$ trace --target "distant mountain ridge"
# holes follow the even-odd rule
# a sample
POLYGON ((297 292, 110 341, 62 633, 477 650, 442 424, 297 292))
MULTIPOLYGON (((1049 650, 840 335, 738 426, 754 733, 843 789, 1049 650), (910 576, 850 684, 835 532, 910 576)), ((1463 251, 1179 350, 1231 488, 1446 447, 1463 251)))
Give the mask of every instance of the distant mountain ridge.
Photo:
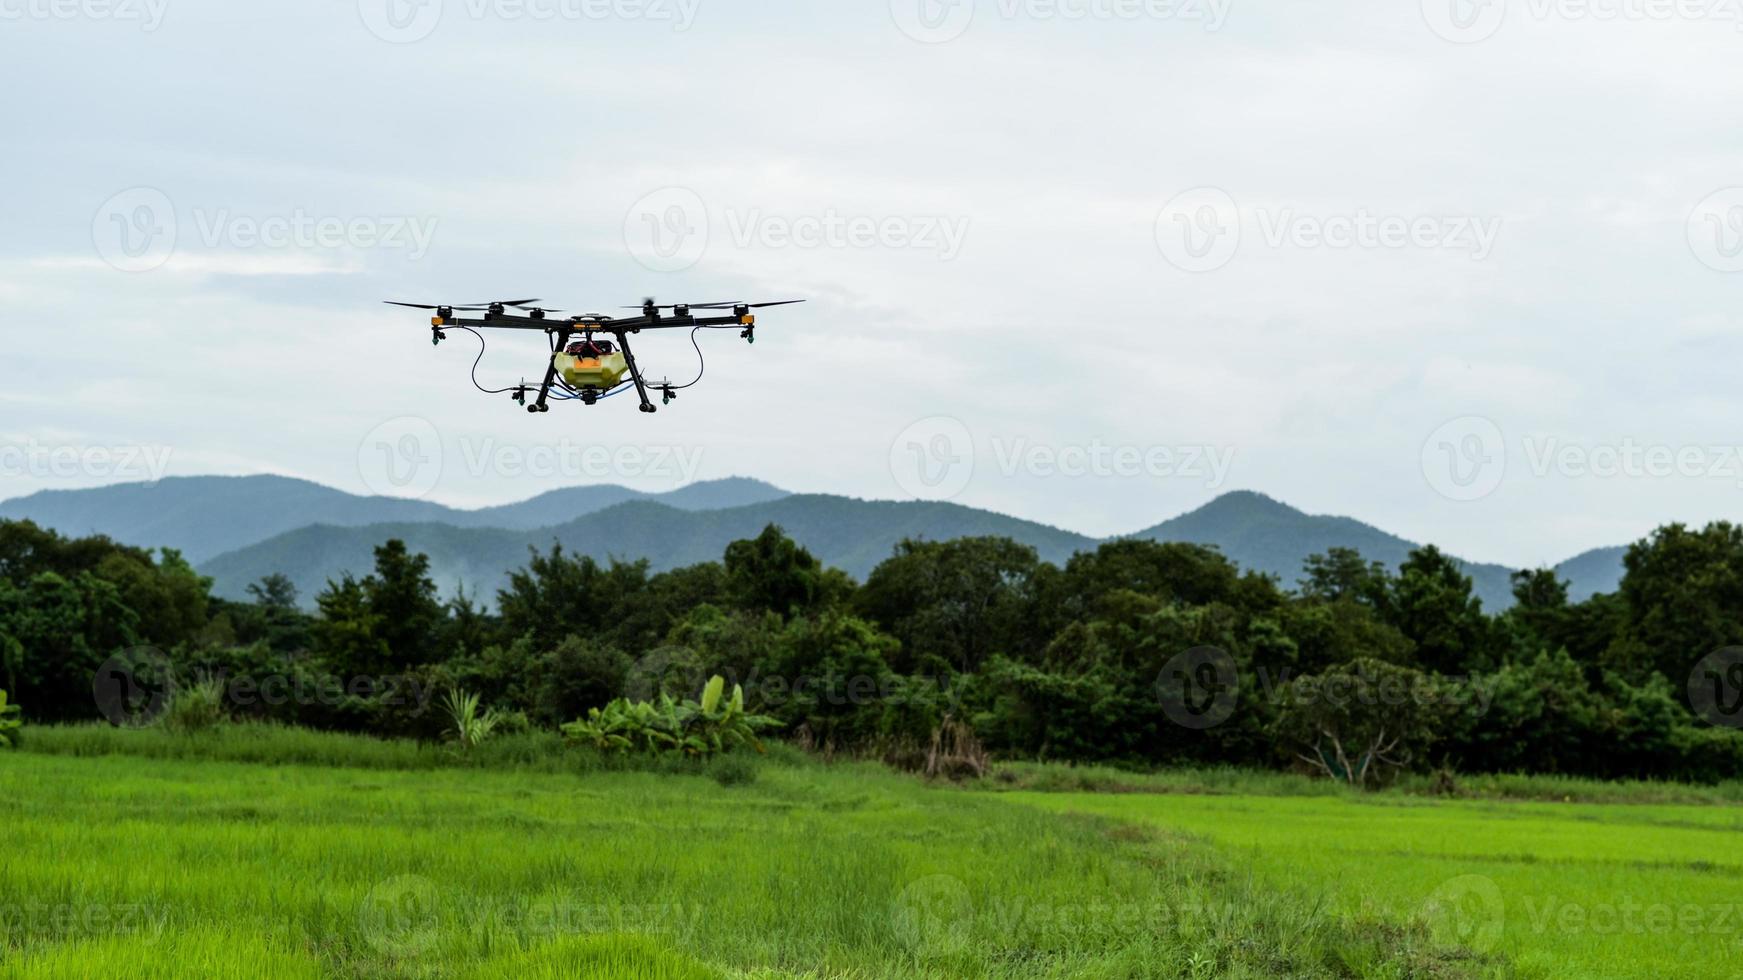
POLYGON ((349 527, 394 523, 437 523, 460 527, 525 530, 557 524, 631 500, 658 500, 685 511, 741 506, 778 499, 788 492, 761 481, 737 478, 696 483, 665 494, 647 494, 617 485, 578 486, 553 490, 521 502, 472 511, 420 500, 356 495, 306 480, 270 475, 238 477, 174 477, 154 483, 130 483, 90 489, 41 492, 0 502, 0 518, 27 519, 75 537, 101 533, 127 545, 176 548, 195 564, 299 528, 320 524, 349 527))
MULTIPOLYGON (((309 602, 331 577, 369 572, 374 546, 396 536, 431 557, 434 577, 449 595, 459 584, 488 599, 512 570, 525 565, 529 550, 560 542, 570 551, 604 558, 647 559, 656 570, 719 559, 727 544, 777 523, 824 561, 862 579, 905 538, 940 539, 999 534, 1030 545, 1046 560, 1061 563, 1100 540, 1019 518, 948 503, 876 501, 830 495, 793 495, 764 482, 740 478, 699 483, 665 494, 646 494, 618 486, 572 487, 500 507, 466 511, 424 501, 363 497, 297 479, 265 476, 174 478, 157 483, 50 492, 0 502, 0 518, 28 518, 67 534, 102 533, 133 545, 178 547, 214 580, 218 595, 241 598, 248 584, 276 571, 289 575, 309 602)), ((1285 587, 1296 586, 1307 556, 1348 546, 1395 569, 1417 544, 1349 517, 1308 514, 1260 493, 1239 490, 1130 536, 1214 546, 1243 568, 1276 575, 1285 587)), ((1593 549, 1555 567, 1576 599, 1615 590, 1621 579, 1623 547, 1593 549)), ((1490 611, 1512 605, 1509 567, 1466 562, 1476 592, 1490 611)))
POLYGON ((953 504, 875 501, 819 495, 790 495, 764 504, 705 511, 684 511, 653 501, 628 501, 560 525, 528 531, 464 528, 428 523, 373 525, 365 528, 311 527, 296 530, 204 563, 200 570, 214 578, 217 594, 235 597, 265 574, 288 574, 307 598, 345 570, 363 574, 372 567, 372 548, 391 538, 403 539, 412 550, 430 555, 433 576, 447 593, 463 582, 468 590, 490 598, 512 570, 525 566, 530 551, 559 543, 568 551, 602 560, 647 558, 655 571, 718 560, 731 541, 753 537, 771 522, 779 525, 826 563, 862 579, 905 538, 940 540, 983 535, 1005 535, 1034 546, 1044 559, 1062 563, 1075 552, 1095 547, 1095 539, 1039 524, 953 504))
MULTIPOLYGON (((1352 548, 1394 570, 1420 545, 1348 517, 1310 515, 1258 492, 1236 491, 1219 497, 1204 506, 1134 535, 1159 541, 1177 541, 1215 546, 1247 568, 1276 575, 1285 586, 1293 587, 1301 577, 1305 557, 1339 547, 1352 548)), ((1592 550, 1554 567, 1557 574, 1570 581, 1570 596, 1578 601, 1600 592, 1613 592, 1620 582, 1622 547, 1592 550)), ((1473 578, 1473 589, 1488 610, 1504 609, 1513 603, 1510 578, 1515 569, 1493 564, 1463 562, 1463 570, 1473 578)))

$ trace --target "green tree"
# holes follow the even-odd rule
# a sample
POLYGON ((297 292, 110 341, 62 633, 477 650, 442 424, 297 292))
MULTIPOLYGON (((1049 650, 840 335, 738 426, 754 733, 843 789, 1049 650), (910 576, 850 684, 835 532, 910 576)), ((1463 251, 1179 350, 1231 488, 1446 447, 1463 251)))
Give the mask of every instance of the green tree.
POLYGON ((1627 609, 1627 621, 1605 658, 1607 665, 1635 685, 1645 684, 1654 672, 1680 685, 1700 658, 1722 647, 1743 644, 1743 528, 1720 521, 1696 532, 1678 523, 1658 529, 1650 538, 1632 545, 1624 556, 1624 575, 1619 594, 1627 609))
POLYGON ((1417 661, 1431 671, 1450 674, 1477 672, 1493 666, 1495 643, 1491 625, 1472 589, 1472 579, 1464 574, 1458 562, 1431 545, 1412 551, 1392 583, 1385 611, 1392 624, 1414 644, 1417 661))
POLYGON ((1373 660, 1358 660, 1317 674, 1295 679, 1284 690, 1274 731, 1290 745, 1298 759, 1328 776, 1355 786, 1368 786, 1418 762, 1442 732, 1456 706, 1432 677, 1410 668, 1373 660))
POLYGON ((907 671, 921 666, 925 658, 934 657, 964 672, 974 671, 994 652, 1018 653, 1038 648, 1045 638, 1036 636, 1032 615, 1035 577, 1040 564, 1034 549, 1006 538, 966 538, 943 542, 903 541, 869 576, 855 598, 856 610, 888 630, 902 645, 897 667, 907 671))
POLYGON ((1323 554, 1310 555, 1304 565, 1304 576, 1300 582, 1300 594, 1305 597, 1331 602, 1345 600, 1375 607, 1384 604, 1390 585, 1390 577, 1383 563, 1365 561, 1356 549, 1333 547, 1323 554))
POLYGON ((811 553, 788 537, 779 526, 770 523, 756 538, 731 542, 725 551, 724 560, 727 593, 738 608, 751 611, 766 610, 788 617, 800 614, 823 605, 831 596, 834 579, 811 553))

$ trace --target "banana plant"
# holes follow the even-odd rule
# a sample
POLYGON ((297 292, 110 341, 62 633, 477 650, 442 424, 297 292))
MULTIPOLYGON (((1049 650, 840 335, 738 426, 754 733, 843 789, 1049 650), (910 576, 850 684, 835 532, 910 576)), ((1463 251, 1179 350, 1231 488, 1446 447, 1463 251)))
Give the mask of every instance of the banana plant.
POLYGON ((755 733, 780 724, 774 719, 746 713, 742 688, 736 685, 727 699, 724 679, 716 674, 705 687, 700 701, 676 700, 663 692, 656 702, 634 702, 620 698, 601 708, 590 709, 586 717, 562 726, 565 736, 572 742, 588 745, 603 751, 626 752, 637 749, 650 752, 677 751, 691 756, 710 757, 746 744, 759 752, 764 750, 755 733))
POLYGON ((21 716, 23 711, 19 705, 9 703, 7 691, 0 689, 0 747, 12 747, 15 743, 14 735, 22 726, 21 716))

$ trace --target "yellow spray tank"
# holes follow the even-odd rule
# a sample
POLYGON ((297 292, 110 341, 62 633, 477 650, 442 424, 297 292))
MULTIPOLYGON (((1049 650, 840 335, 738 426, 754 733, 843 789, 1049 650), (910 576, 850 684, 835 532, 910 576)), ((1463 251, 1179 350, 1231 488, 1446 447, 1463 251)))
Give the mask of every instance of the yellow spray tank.
POLYGON ((553 355, 553 363, 564 381, 574 388, 594 388, 603 390, 615 387, 628 372, 628 364, 622 352, 614 350, 608 353, 590 351, 579 354, 560 352, 553 355))

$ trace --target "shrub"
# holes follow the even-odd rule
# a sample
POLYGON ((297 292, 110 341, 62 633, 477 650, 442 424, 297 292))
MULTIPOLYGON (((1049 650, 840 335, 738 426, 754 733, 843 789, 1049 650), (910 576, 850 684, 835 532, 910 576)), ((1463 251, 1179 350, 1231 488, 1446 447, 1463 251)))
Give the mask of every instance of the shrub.
POLYGON ((164 714, 162 722, 166 730, 182 734, 189 734, 207 731, 228 720, 225 704, 227 692, 225 683, 221 680, 208 678, 177 689, 164 714))
POLYGON ((1353 786, 1365 787, 1373 780, 1382 781, 1413 764, 1436 739, 1458 696, 1432 675, 1371 659, 1360 659, 1319 674, 1300 678, 1286 686, 1275 733, 1298 746, 1297 757, 1323 774, 1353 786))
POLYGON ((677 753, 694 757, 712 757, 746 745, 760 753, 764 750, 756 732, 780 725, 777 720, 745 712, 742 687, 735 685, 730 698, 725 697, 725 679, 717 674, 707 683, 700 701, 678 701, 663 693, 656 702, 635 702, 619 698, 602 709, 591 709, 585 718, 563 725, 563 733, 571 742, 590 746, 601 751, 623 753, 633 750, 677 753))
POLYGON ((470 693, 454 688, 449 691, 444 706, 452 724, 447 734, 464 749, 472 749, 489 738, 502 721, 502 717, 494 708, 480 712, 480 699, 476 693, 470 693))
POLYGON ((723 787, 747 785, 755 782, 759 773, 757 763, 742 755, 722 755, 711 760, 707 769, 708 776, 723 787))
POLYGON ((21 717, 22 711, 19 705, 9 703, 6 690, 0 690, 0 747, 15 747, 17 739, 17 733, 22 725, 21 717))

